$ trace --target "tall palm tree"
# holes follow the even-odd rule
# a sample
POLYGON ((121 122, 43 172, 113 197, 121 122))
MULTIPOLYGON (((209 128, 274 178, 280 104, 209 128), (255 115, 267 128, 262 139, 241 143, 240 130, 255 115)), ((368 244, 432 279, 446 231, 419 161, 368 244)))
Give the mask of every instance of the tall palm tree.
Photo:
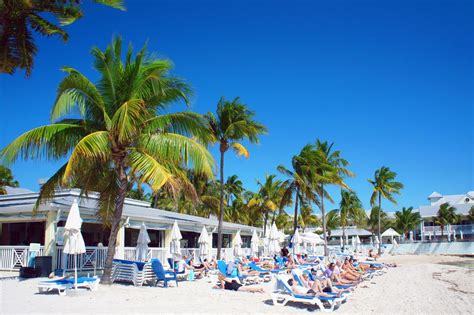
POLYGON ((294 196, 295 203, 293 218, 293 233, 295 232, 298 226, 298 208, 300 203, 307 202, 317 202, 317 197, 313 190, 312 184, 308 178, 308 169, 312 163, 312 161, 308 156, 311 149, 311 145, 306 145, 301 151, 299 155, 292 156, 292 170, 287 169, 285 166, 281 165, 277 166, 277 170, 288 178, 285 182, 286 189, 283 196, 282 201, 283 204, 289 204, 294 196))
MULTIPOLYGON (((330 202, 334 201, 326 189, 326 186, 331 185, 335 185, 346 189, 350 189, 344 181, 344 177, 349 176, 355 176, 351 171, 347 169, 349 162, 341 157, 341 152, 337 150, 333 150, 333 143, 329 144, 328 142, 322 142, 318 139, 315 144, 314 149, 314 161, 312 175, 312 180, 315 185, 317 194, 319 194, 319 199, 320 201, 319 206, 321 211, 323 234, 324 239, 326 242, 326 219, 324 203, 324 199, 327 198, 330 202)), ((324 251, 325 255, 328 255, 327 241, 324 245, 324 251)))
POLYGON ((361 217, 361 212, 364 212, 361 201, 359 199, 356 193, 352 191, 345 190, 341 190, 341 199, 340 203, 339 212, 340 220, 343 232, 342 234, 343 242, 343 249, 347 244, 345 243, 346 239, 346 229, 345 229, 348 224, 350 220, 357 220, 357 218, 361 217))
POLYGON ((100 80, 95 84, 79 71, 69 67, 62 69, 68 74, 59 85, 57 98, 51 113, 52 124, 37 128, 23 134, 1 151, 1 158, 7 162, 13 162, 19 157, 26 159, 45 158, 50 161, 69 157, 67 161, 41 188, 37 205, 54 196, 55 190, 64 187, 78 187, 84 193, 95 191, 99 193, 98 214, 106 225, 110 225, 110 235, 102 282, 110 285, 113 258, 126 195, 131 188, 130 177, 140 178, 155 192, 167 183, 173 184, 178 167, 188 164, 197 171, 212 177, 214 164, 212 156, 198 140, 206 138, 207 130, 203 117, 189 112, 162 114, 165 109, 177 101, 186 100, 190 89, 180 80, 170 75, 171 63, 167 60, 146 58, 145 46, 133 58, 133 47, 129 46, 124 63, 121 59, 122 40, 117 37, 104 52, 97 48, 92 49, 94 67, 99 74, 100 80), (75 114, 80 117, 68 118, 75 114))
POLYGON ((436 218, 435 216, 434 219, 434 223, 440 226, 441 228, 441 233, 442 239, 444 236, 444 227, 450 224, 454 224, 458 222, 460 218, 459 217, 456 213, 456 208, 452 206, 448 203, 444 203, 440 205, 436 218))
MULTIPOLYGON (((30 76, 33 65, 33 60, 38 50, 33 37, 33 32, 49 37, 55 35, 60 36, 65 43, 69 36, 63 27, 72 23, 83 16, 83 13, 80 1, 68 0, 61 1, 49 0, 1 0, 0 5, 0 72, 4 73, 13 74, 17 68, 26 70, 26 75, 30 76), (58 26, 46 18, 45 15, 51 15, 60 22, 58 26)), ((109 6, 121 10, 125 10, 122 0, 92 0, 94 2, 109 6)))
MULTIPOLYGON (((394 198, 393 194, 400 194, 400 190, 403 188, 403 184, 394 180, 398 174, 391 170, 387 167, 383 166, 375 172, 374 180, 368 180, 373 186, 373 192, 371 196, 370 201, 373 208, 376 204, 378 198, 378 208, 382 210, 382 198, 386 199, 395 204, 398 204, 394 198)), ((381 220, 379 215, 378 220, 378 231, 377 233, 379 240, 381 240, 381 220)), ((381 253, 381 241, 380 241, 378 250, 379 256, 381 253)))
POLYGON ((6 195, 7 193, 5 187, 5 186, 14 187, 19 187, 19 181, 15 180, 10 169, 4 166, 0 165, 0 195, 6 195))
POLYGON ((259 143, 259 135, 268 133, 266 127, 254 120, 255 113, 249 109, 245 104, 242 103, 238 97, 231 101, 228 101, 223 98, 220 99, 217 105, 216 115, 209 113, 205 116, 208 123, 210 133, 213 137, 213 141, 219 144, 220 160, 220 179, 221 183, 220 192, 219 218, 218 229, 218 240, 217 259, 221 258, 222 238, 222 227, 224 216, 224 158, 225 154, 231 147, 238 155, 242 155, 248 158, 249 154, 248 150, 239 142, 247 138, 252 143, 259 143))
POLYGON ((396 228, 406 236, 409 232, 410 231, 414 230, 421 221, 421 217, 419 213, 420 212, 414 212, 412 207, 407 208, 403 207, 401 211, 397 211, 395 214, 395 224, 396 228))

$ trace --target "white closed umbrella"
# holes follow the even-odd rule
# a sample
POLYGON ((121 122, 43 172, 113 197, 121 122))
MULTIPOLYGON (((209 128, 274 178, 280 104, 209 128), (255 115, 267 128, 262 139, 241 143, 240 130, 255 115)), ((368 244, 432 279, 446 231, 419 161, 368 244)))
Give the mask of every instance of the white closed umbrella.
POLYGON ((293 254, 300 254, 300 245, 302 242, 302 240, 299 234, 298 229, 296 229, 291 241, 291 242, 293 246, 293 254))
POLYGON ((254 230, 253 233, 251 240, 251 248, 252 256, 258 256, 258 251, 259 241, 260 241, 258 236, 256 230, 254 230))
POLYGON ((460 232, 460 240, 463 240, 463 233, 461 229, 460 232))
POLYGON ((233 240, 233 249, 234 257, 240 257, 241 255, 241 246, 243 243, 242 238, 241 240, 240 229, 236 234, 233 240))
POLYGON ((176 220, 175 220, 172 228, 171 235, 170 253, 175 256, 181 254, 180 251, 181 250, 180 245, 180 241, 182 238, 182 236, 176 220))
POLYGON ((356 246, 356 241, 354 235, 351 239, 351 244, 354 249, 356 246))
POLYGON ((208 256, 210 247, 210 237, 204 225, 198 240, 200 257, 201 256, 208 256))
POLYGON ((413 242, 414 240, 413 235, 413 231, 410 231, 409 234, 409 238, 410 242, 413 242))
POLYGON ((341 235, 340 240, 340 246, 342 249, 343 245, 343 238, 341 235))
POLYGON ((396 249, 398 247, 398 243, 397 243, 396 239, 393 239, 393 245, 396 249))
POLYGON ((378 236, 375 236, 374 239, 375 240, 374 243, 378 245, 379 244, 380 244, 378 236))
POLYGON ((279 242, 280 238, 280 233, 277 228, 275 223, 274 222, 270 230, 269 237, 269 246, 268 244, 269 255, 278 254, 280 250, 279 242))
POLYGON ((360 236, 356 236, 356 245, 357 251, 360 251, 360 247, 361 241, 359 237, 360 236))
POLYGON ((428 237, 430 242, 432 238, 432 233, 430 232, 428 232, 428 237))
POLYGON ((78 204, 76 198, 72 205, 67 218, 66 223, 64 227, 64 242, 63 253, 70 254, 74 255, 74 267, 75 287, 77 290, 77 254, 82 254, 86 252, 85 244, 81 232, 81 227, 83 221, 80 216, 78 204))
POLYGON ((136 252, 136 260, 142 262, 143 262, 147 260, 148 252, 148 244, 151 242, 145 223, 142 223, 138 237, 137 241, 136 252))

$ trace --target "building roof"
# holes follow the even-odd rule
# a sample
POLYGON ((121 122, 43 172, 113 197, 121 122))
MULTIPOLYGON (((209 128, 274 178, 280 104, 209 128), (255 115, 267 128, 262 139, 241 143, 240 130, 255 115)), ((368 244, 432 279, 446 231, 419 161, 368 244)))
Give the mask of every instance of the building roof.
POLYGON ((33 193, 33 191, 23 188, 18 187, 4 186, 4 188, 6 191, 7 195, 25 194, 26 193, 33 193))
POLYGON ((428 199, 434 198, 438 198, 443 197, 442 195, 435 191, 429 196, 428 195, 428 199))
MULTIPOLYGON (((58 220, 65 220, 68 212, 74 200, 78 199, 81 213, 85 222, 97 222, 97 210, 96 206, 98 198, 98 193, 92 193, 85 197, 80 197, 80 191, 76 189, 58 191, 53 199, 49 204, 40 206, 37 214, 32 217, 32 211, 35 203, 38 197, 38 193, 27 193, 21 194, 0 196, 0 218, 8 216, 10 217, 15 216, 19 219, 44 219, 46 212, 53 210, 60 210, 58 220)), ((122 218, 128 222, 130 228, 135 228, 139 229, 143 221, 147 224, 147 228, 161 230, 169 228, 172 223, 176 220, 183 231, 187 231, 200 232, 203 225, 210 229, 217 228, 218 223, 217 219, 213 219, 167 211, 159 209, 151 208, 149 203, 137 200, 126 198, 122 218)), ((261 232, 260 228, 233 223, 228 222, 224 222, 223 227, 224 232, 228 233, 240 230, 243 235, 251 235, 254 230, 261 232)))
MULTIPOLYGON (((432 217, 437 216, 438 211, 440 207, 441 206, 438 205, 434 206, 420 206, 419 209, 420 216, 423 218, 432 217)), ((468 215, 468 213, 471 207, 474 206, 473 204, 453 204, 455 205, 450 205, 456 208, 456 213, 462 215, 468 215)))
MULTIPOLYGON (((345 232, 348 237, 353 236, 368 236, 372 235, 372 233, 364 229, 362 229, 354 227, 347 227, 345 230, 345 232)), ((340 229, 337 229, 331 230, 331 237, 340 237, 343 235, 343 231, 341 227, 340 229)))

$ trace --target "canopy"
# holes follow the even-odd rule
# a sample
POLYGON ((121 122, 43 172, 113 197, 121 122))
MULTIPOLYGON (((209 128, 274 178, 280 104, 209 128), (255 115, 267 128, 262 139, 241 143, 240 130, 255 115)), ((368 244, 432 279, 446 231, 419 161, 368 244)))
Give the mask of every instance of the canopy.
POLYGON ((279 241, 280 243, 280 233, 277 228, 275 223, 273 223, 269 235, 269 243, 268 247, 269 251, 268 255, 278 254, 280 250, 279 241))
POLYGON ((257 234, 256 230, 254 230, 253 233, 251 240, 251 251, 253 256, 257 256, 258 254, 259 238, 257 234))
POLYGON ((179 255, 181 254, 180 243, 181 238, 182 240, 182 236, 181 234, 176 220, 175 220, 172 228, 171 235, 171 240, 170 253, 173 255, 179 255))
POLYGON ((233 251, 234 257, 240 257, 241 255, 241 246, 243 243, 240 234, 240 229, 236 234, 233 240, 233 251))
POLYGON ((309 232, 304 232, 306 233, 301 233, 301 236, 302 242, 306 242, 312 244, 318 245, 319 244, 323 244, 325 243, 321 236, 315 233, 309 232))
POLYGON ((291 240, 291 242, 293 245, 293 254, 300 254, 300 245, 302 242, 302 240, 299 234, 298 229, 296 229, 294 234, 291 240))
POLYGON ((198 240, 199 248, 199 252, 201 256, 206 256, 209 254, 210 246, 210 237, 204 225, 203 227, 200 236, 198 240))
POLYGON ((390 228, 388 229, 380 235, 383 237, 398 237, 401 235, 392 228, 390 228))
POLYGON ((64 238, 65 240, 63 249, 63 253, 70 254, 74 254, 74 268, 75 284, 75 288, 77 288, 77 254, 81 254, 86 252, 85 244, 81 232, 82 220, 80 216, 78 203, 75 198, 69 212, 64 229, 64 238))
POLYGON ((147 260, 148 252, 148 245, 151 241, 149 236, 147 230, 145 223, 142 223, 137 241, 136 252, 136 260, 142 262, 147 260))

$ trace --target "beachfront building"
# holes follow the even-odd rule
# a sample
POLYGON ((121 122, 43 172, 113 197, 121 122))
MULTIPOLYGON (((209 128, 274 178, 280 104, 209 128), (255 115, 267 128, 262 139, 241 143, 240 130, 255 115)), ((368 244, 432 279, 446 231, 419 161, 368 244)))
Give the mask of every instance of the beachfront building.
MULTIPOLYGON (((364 229, 353 226, 349 226, 345 228, 346 244, 350 244, 353 237, 358 237, 362 245, 363 244, 370 244, 372 240, 371 239, 372 233, 364 229)), ((341 240, 343 236, 343 229, 341 228, 331 230, 328 234, 328 244, 335 245, 340 244, 341 240)))
MULTIPOLYGON (((68 264, 62 254, 63 236, 63 230, 69 210, 75 199, 78 201, 81 215, 83 220, 82 233, 87 250, 86 254, 80 256, 79 263, 82 269, 93 268, 101 268, 104 264, 110 231, 99 220, 97 214, 97 194, 90 194, 86 197, 80 195, 80 191, 75 189, 57 192, 54 198, 46 204, 40 206, 34 214, 33 208, 39 194, 19 189, 10 189, 8 195, 0 196, 0 270, 9 270, 18 268, 27 264, 30 243, 40 244, 39 255, 52 256, 53 268, 61 268, 68 264)), ((148 257, 153 258, 159 258, 164 262, 169 255, 171 238, 171 228, 174 222, 177 222, 182 234, 181 246, 183 255, 192 255, 198 251, 198 239, 203 226, 206 228, 212 239, 212 255, 217 255, 217 228, 218 222, 216 218, 205 218, 152 208, 149 203, 127 198, 123 209, 122 224, 118 234, 116 253, 116 258, 134 260, 135 252, 140 226, 145 223, 150 239, 148 257)), ((233 254, 232 240, 239 230, 243 243, 243 254, 249 254, 251 235, 255 229, 259 234, 262 229, 233 223, 223 222, 223 257, 231 258, 233 254)))
POLYGON ((428 198, 430 205, 422 206, 419 207, 419 211, 422 221, 419 228, 416 232, 419 240, 427 241, 439 239, 442 234, 450 240, 463 240, 474 240, 474 222, 468 218, 471 207, 474 207, 474 191, 470 191, 464 194, 452 195, 443 195, 437 192, 433 192, 428 198), (456 209, 456 214, 460 215, 461 219, 456 225, 449 225, 444 227, 443 234, 440 226, 434 223, 434 217, 436 217, 440 206, 445 203, 447 203, 456 209))

